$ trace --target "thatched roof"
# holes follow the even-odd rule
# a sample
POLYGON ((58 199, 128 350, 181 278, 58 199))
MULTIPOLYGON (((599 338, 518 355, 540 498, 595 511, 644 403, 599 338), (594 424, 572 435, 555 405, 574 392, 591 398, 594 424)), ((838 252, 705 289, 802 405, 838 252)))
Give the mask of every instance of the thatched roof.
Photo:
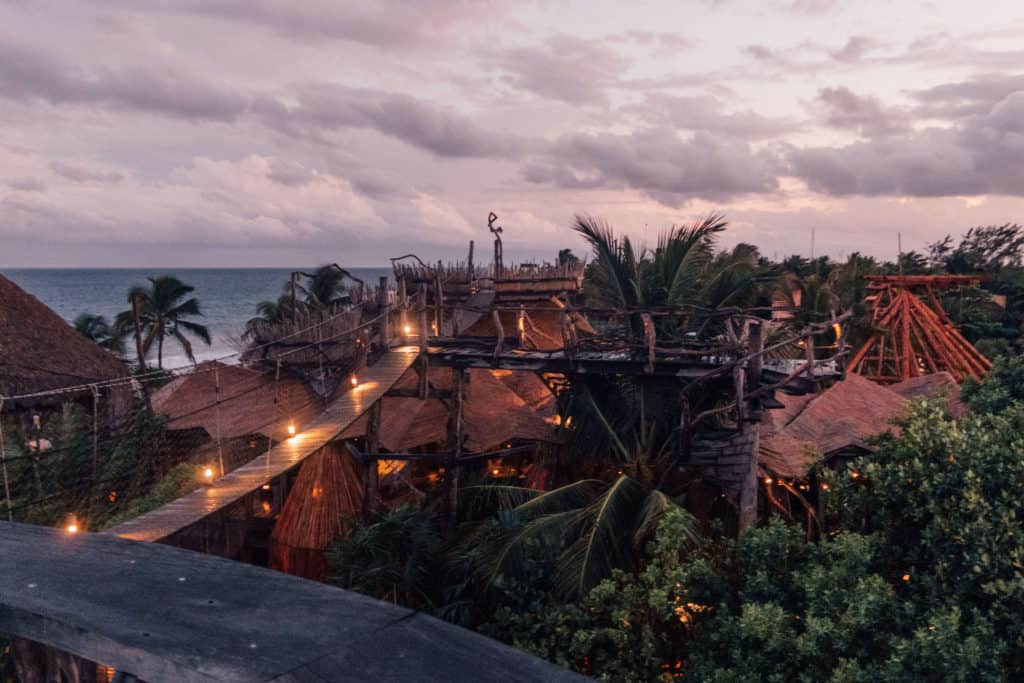
MULTIPOLYGON (((524 322, 526 347, 538 350, 555 350, 563 348, 562 317, 562 310, 552 302, 549 308, 532 307, 526 313, 524 322)), ((493 338, 498 336, 498 331, 492 316, 485 315, 464 331, 460 336, 493 338)), ((518 312, 510 310, 503 310, 498 312, 505 337, 510 339, 518 335, 518 312)), ((572 314, 578 337, 590 336, 596 333, 585 317, 578 314, 572 314)))
POLYGON ((126 366, 114 356, 77 332, 55 312, 10 280, 0 275, 0 394, 6 396, 46 391, 84 384, 114 380, 129 375, 126 366))
POLYGON ((334 442, 304 461, 274 527, 272 538, 270 566, 278 570, 316 580, 325 580, 327 572, 327 562, 321 552, 331 543, 349 532, 348 521, 360 515, 363 497, 362 479, 350 455, 334 442))
POLYGON ((953 417, 962 417, 967 411, 967 407, 960 401, 960 386, 952 375, 946 372, 940 372, 909 379, 889 386, 888 388, 907 399, 928 398, 936 397, 945 394, 947 401, 947 408, 953 417))
MULTIPOLYGON (((533 408, 491 370, 474 369, 469 371, 470 378, 467 384, 463 407, 465 442, 466 449, 473 452, 484 452, 498 448, 504 443, 515 440, 549 442, 560 441, 553 419, 554 409, 553 403, 533 408)), ((424 401, 417 398, 385 397, 382 404, 380 441, 382 448, 390 452, 407 452, 415 448, 445 443, 447 435, 448 408, 443 401, 432 397, 424 401)), ((430 371, 430 383, 436 390, 451 390, 451 370, 433 367, 430 371)), ((341 438, 354 438, 366 436, 366 419, 364 415, 342 434, 341 438)), ((417 376, 414 370, 409 370, 395 387, 410 389, 417 386, 417 376)), ((529 380, 519 382, 525 386, 529 380)))
POLYGON ((215 361, 208 361, 198 365, 192 372, 177 378, 153 394, 152 403, 154 411, 168 417, 168 428, 178 430, 201 428, 214 438, 218 433, 218 410, 220 437, 228 438, 254 434, 263 434, 274 439, 286 439, 288 422, 293 421, 298 428, 311 420, 323 410, 323 400, 315 395, 301 380, 283 375, 277 383, 273 374, 215 361), (216 392, 218 375, 220 383, 220 393, 216 392), (219 395, 220 401, 219 410, 216 404, 219 395))
POLYGON ((909 400, 946 394, 950 413, 955 417, 962 416, 967 408, 959 401, 959 385, 949 373, 934 373, 886 386, 876 383, 852 373, 820 395, 792 396, 780 393, 776 397, 783 405, 782 409, 766 411, 761 427, 759 463, 763 471, 787 478, 801 478, 818 458, 849 449, 871 450, 866 439, 889 430, 898 431, 890 422, 905 413, 909 400))
POLYGON ((846 379, 835 384, 820 395, 792 396, 780 394, 776 397, 785 405, 782 409, 766 411, 759 448, 759 462, 762 468, 783 477, 802 477, 818 457, 849 449, 869 450, 867 439, 892 428, 891 421, 903 413, 908 400, 891 389, 851 373, 846 379))

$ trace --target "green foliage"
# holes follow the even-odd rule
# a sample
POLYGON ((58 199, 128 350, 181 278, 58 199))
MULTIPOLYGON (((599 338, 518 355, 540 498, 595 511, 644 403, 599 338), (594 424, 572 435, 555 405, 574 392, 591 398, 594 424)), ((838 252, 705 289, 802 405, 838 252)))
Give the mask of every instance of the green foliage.
POLYGON ((347 537, 333 544, 327 552, 333 571, 332 581, 341 587, 358 591, 383 599, 422 609, 435 606, 439 601, 443 573, 442 543, 434 517, 408 506, 404 506, 380 514, 370 523, 358 527, 347 537))
POLYGON ((1024 401, 1024 356, 997 358, 992 369, 983 382, 978 382, 968 379, 962 387, 961 396, 965 403, 976 413, 998 413, 1017 403, 1024 401))
POLYGON ((124 522, 169 503, 193 491, 199 486, 195 466, 190 463, 181 463, 171 468, 162 478, 160 478, 148 494, 130 499, 115 509, 117 510, 101 523, 99 528, 110 528, 124 522))
POLYGON ((123 355, 125 350, 123 330, 118 330, 108 322, 104 316, 86 312, 81 314, 74 319, 73 324, 76 331, 100 346, 117 355, 123 355))

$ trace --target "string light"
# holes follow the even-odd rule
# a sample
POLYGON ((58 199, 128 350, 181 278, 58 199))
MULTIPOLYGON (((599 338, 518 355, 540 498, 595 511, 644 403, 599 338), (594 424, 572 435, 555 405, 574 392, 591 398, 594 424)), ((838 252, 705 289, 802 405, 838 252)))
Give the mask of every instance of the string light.
POLYGON ((495 476, 497 476, 500 474, 500 470, 497 468, 496 468, 492 470, 492 474, 495 476))
POLYGON ((72 515, 69 519, 65 527, 65 532, 69 535, 76 535, 79 531, 79 526, 75 517, 72 515))
POLYGON ((267 491, 271 490, 271 485, 269 484, 265 484, 261 486, 262 490, 267 491))
POLYGON ((296 433, 296 428, 294 424, 295 423, 289 423, 287 430, 289 434, 289 435, 294 436, 296 433))
POLYGON ((902 580, 905 582, 909 582, 912 576, 908 573, 904 573, 902 576, 902 580))
POLYGON ((851 471, 850 475, 852 479, 856 479, 860 476, 859 472, 855 471, 851 471))
POLYGON ((214 470, 210 467, 205 467, 202 474, 204 479, 207 483, 212 482, 214 475, 214 470))
POLYGON ((403 333, 407 336, 412 334, 412 328, 409 324, 403 326, 403 333))
POLYGON ((359 381, 357 376, 353 374, 350 379, 350 383, 353 387, 357 387, 359 385, 359 381))
POLYGON ((765 477, 764 480, 765 485, 769 486, 773 484, 773 479, 770 477, 765 477))
POLYGON ((822 490, 827 491, 829 490, 829 484, 827 483, 822 483, 821 488, 822 490))

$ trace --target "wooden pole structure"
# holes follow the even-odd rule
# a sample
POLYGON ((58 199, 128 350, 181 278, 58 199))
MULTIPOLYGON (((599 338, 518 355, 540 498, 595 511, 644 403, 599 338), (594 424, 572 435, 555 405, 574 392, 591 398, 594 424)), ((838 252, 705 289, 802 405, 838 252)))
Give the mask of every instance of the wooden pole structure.
POLYGON ((458 368, 452 368, 453 395, 450 405, 447 429, 447 449, 450 455, 446 462, 445 471, 445 491, 446 513, 447 518, 446 529, 449 534, 453 534, 458 520, 458 496, 463 440, 463 404, 465 371, 458 368))
POLYGON ((760 423, 752 423, 743 435, 748 442, 747 447, 749 451, 749 466, 742 481, 739 494, 738 517, 738 531, 740 535, 751 529, 756 525, 758 516, 758 496, 759 492, 758 461, 760 423))
POLYGON ((467 265, 469 282, 470 294, 472 294, 475 290, 475 280, 474 257, 474 241, 470 239, 467 265))
POLYGON ((379 285, 378 302, 380 306, 381 315, 383 316, 380 326, 381 345, 384 349, 388 349, 390 344, 389 325, 388 284, 388 280, 387 276, 381 276, 379 280, 379 285))
POLYGON ((419 396, 421 400, 425 400, 428 396, 429 384, 428 372, 427 337, 428 339, 426 284, 420 284, 417 295, 418 300, 420 353, 419 360, 419 396))
POLYGON ((499 312, 496 310, 492 310, 492 318, 496 330, 497 340, 494 352, 494 358, 497 359, 503 351, 504 347, 505 335, 503 326, 499 312))
POLYGON ((0 467, 2 467, 2 474, 4 490, 5 502, 7 509, 7 515, 8 521, 13 521, 13 513, 11 499, 6 455, 3 431, 3 410, 4 398, 0 396, 0 467))
POLYGON ((372 404, 367 414, 367 429, 366 434, 367 452, 370 456, 367 463, 364 483, 363 514, 364 521, 368 521, 374 512, 378 509, 379 489, 379 462, 375 456, 379 455, 380 447, 379 435, 382 406, 382 400, 378 400, 372 404))
POLYGON ((517 331, 519 348, 525 348, 526 335, 525 326, 525 321, 526 317, 525 308, 521 303, 517 316, 517 331))

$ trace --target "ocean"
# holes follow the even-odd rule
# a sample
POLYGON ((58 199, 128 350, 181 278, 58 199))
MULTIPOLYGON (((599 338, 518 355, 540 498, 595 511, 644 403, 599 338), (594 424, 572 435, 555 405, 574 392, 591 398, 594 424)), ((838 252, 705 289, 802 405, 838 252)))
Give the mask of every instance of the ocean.
MULTIPOLYGON (((196 288, 192 295, 198 298, 203 316, 196 320, 210 329, 213 344, 206 346, 201 340, 194 340, 193 348, 198 361, 219 358, 235 353, 246 322, 256 315, 255 307, 260 301, 277 299, 293 270, 289 268, 110 269, 5 269, 0 272, 54 310, 70 323, 82 312, 105 315, 110 322, 119 312, 127 309, 127 293, 133 285, 146 285, 146 277, 169 274, 196 288)), ((352 274, 375 286, 381 276, 392 276, 391 267, 349 268, 352 274)), ((172 340, 164 345, 164 366, 170 368, 188 365, 188 359, 172 340)), ((312 270, 307 267, 294 270, 312 270)))

